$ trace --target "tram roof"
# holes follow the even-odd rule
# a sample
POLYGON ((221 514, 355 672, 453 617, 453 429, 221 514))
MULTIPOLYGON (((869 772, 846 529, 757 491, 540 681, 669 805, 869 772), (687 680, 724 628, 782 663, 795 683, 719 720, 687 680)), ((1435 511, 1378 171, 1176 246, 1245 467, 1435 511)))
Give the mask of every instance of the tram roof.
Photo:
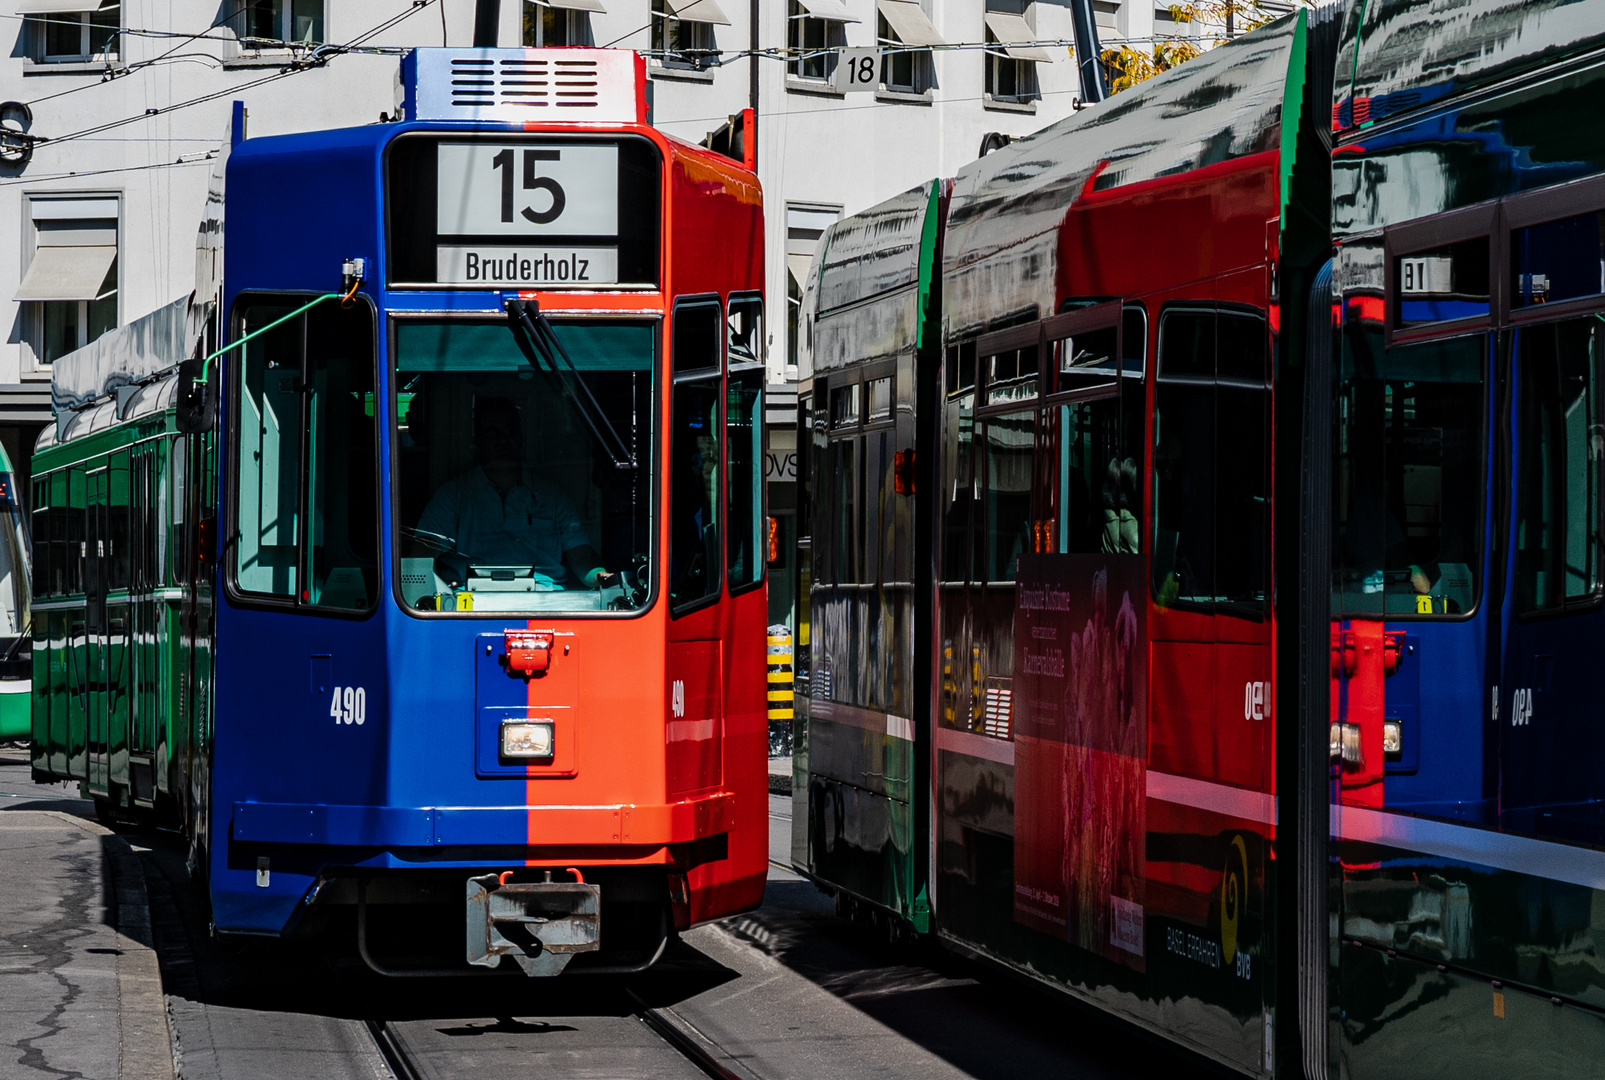
POLYGON ((1288 71, 1304 14, 1295 13, 1212 50, 1145 83, 990 154, 961 169, 954 180, 944 257, 944 316, 949 336, 981 330, 992 317, 1026 311, 1051 312, 1055 301, 1059 229, 1072 205, 1083 196, 1207 167, 1279 147, 1288 71))
POLYGON ((1334 121, 1343 131, 1431 105, 1435 101, 1478 89, 1605 47, 1605 26, 1598 4, 1566 0, 1371 0, 1364 4, 1350 4, 1340 38, 1333 95, 1334 121))

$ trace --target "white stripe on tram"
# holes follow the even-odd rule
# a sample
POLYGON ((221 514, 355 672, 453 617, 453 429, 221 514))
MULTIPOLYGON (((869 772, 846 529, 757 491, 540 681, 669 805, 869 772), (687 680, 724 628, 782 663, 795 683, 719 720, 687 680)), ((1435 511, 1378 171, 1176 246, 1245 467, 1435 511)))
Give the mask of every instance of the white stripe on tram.
POLYGON ((1605 891, 1605 851, 1507 834, 1487 829, 1454 824, 1361 807, 1333 806, 1332 813, 1333 834, 1341 839, 1377 843, 1433 856, 1551 879, 1605 891))
POLYGON ((1259 792, 1218 783, 1148 770, 1146 793, 1149 798, 1203 810, 1274 827, 1278 819, 1277 797, 1259 792))

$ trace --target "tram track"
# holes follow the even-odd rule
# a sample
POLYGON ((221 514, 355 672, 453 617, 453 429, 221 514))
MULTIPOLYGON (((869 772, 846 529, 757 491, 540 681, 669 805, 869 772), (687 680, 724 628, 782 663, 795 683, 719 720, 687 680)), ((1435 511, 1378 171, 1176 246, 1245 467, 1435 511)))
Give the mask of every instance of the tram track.
MULTIPOLYGON (((632 989, 624 988, 623 997, 634 1010, 626 1015, 657 1038, 655 1045, 666 1046, 701 1074, 713 1080, 756 1080, 751 1073, 734 1069, 721 1060, 717 1044, 669 1010, 652 1006, 632 989)), ((381 1019, 369 1019, 363 1022, 369 1037, 395 1080, 439 1080, 441 1074, 427 1063, 427 1055, 416 1051, 407 1037, 404 1023, 381 1019)), ((495 1022, 515 1029, 521 1026, 518 1021, 508 1019, 495 1022)))

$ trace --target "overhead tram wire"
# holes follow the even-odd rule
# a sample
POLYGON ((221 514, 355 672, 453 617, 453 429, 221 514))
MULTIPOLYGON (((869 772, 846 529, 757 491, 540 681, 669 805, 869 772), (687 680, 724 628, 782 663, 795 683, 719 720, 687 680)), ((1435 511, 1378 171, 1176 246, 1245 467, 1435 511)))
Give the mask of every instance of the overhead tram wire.
POLYGON ((217 150, 205 151, 203 156, 188 159, 182 158, 171 161, 80 172, 67 172, 0 181, 0 187, 13 186, 32 183, 41 183, 138 171, 148 171, 168 168, 196 166, 206 164, 215 159, 217 150))
POLYGON ((77 140, 191 106, 235 94, 310 70, 323 67, 336 56, 359 50, 362 43, 400 23, 439 0, 414 0, 408 8, 374 26, 345 43, 319 45, 305 59, 297 60, 266 76, 224 88, 167 106, 148 109, 137 115, 129 116, 63 135, 37 139, 37 145, 46 146, 77 140))

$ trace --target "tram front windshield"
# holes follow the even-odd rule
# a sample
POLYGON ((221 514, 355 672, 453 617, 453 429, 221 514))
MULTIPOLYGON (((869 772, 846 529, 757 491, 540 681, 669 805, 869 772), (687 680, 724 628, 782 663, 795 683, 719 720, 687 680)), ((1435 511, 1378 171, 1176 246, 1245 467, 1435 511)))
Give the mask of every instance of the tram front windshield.
POLYGON ((395 326, 394 462, 400 597, 412 610, 497 613, 629 611, 645 606, 650 578, 656 333, 652 324, 592 321, 549 324, 556 343, 542 335, 535 341, 505 321, 406 321, 395 326))
POLYGON ((28 557, 29 541, 25 528, 25 520, 13 496, 14 478, 8 474, 0 474, 0 524, 0 641, 9 649, 12 639, 27 633, 30 617, 30 581, 28 557))

